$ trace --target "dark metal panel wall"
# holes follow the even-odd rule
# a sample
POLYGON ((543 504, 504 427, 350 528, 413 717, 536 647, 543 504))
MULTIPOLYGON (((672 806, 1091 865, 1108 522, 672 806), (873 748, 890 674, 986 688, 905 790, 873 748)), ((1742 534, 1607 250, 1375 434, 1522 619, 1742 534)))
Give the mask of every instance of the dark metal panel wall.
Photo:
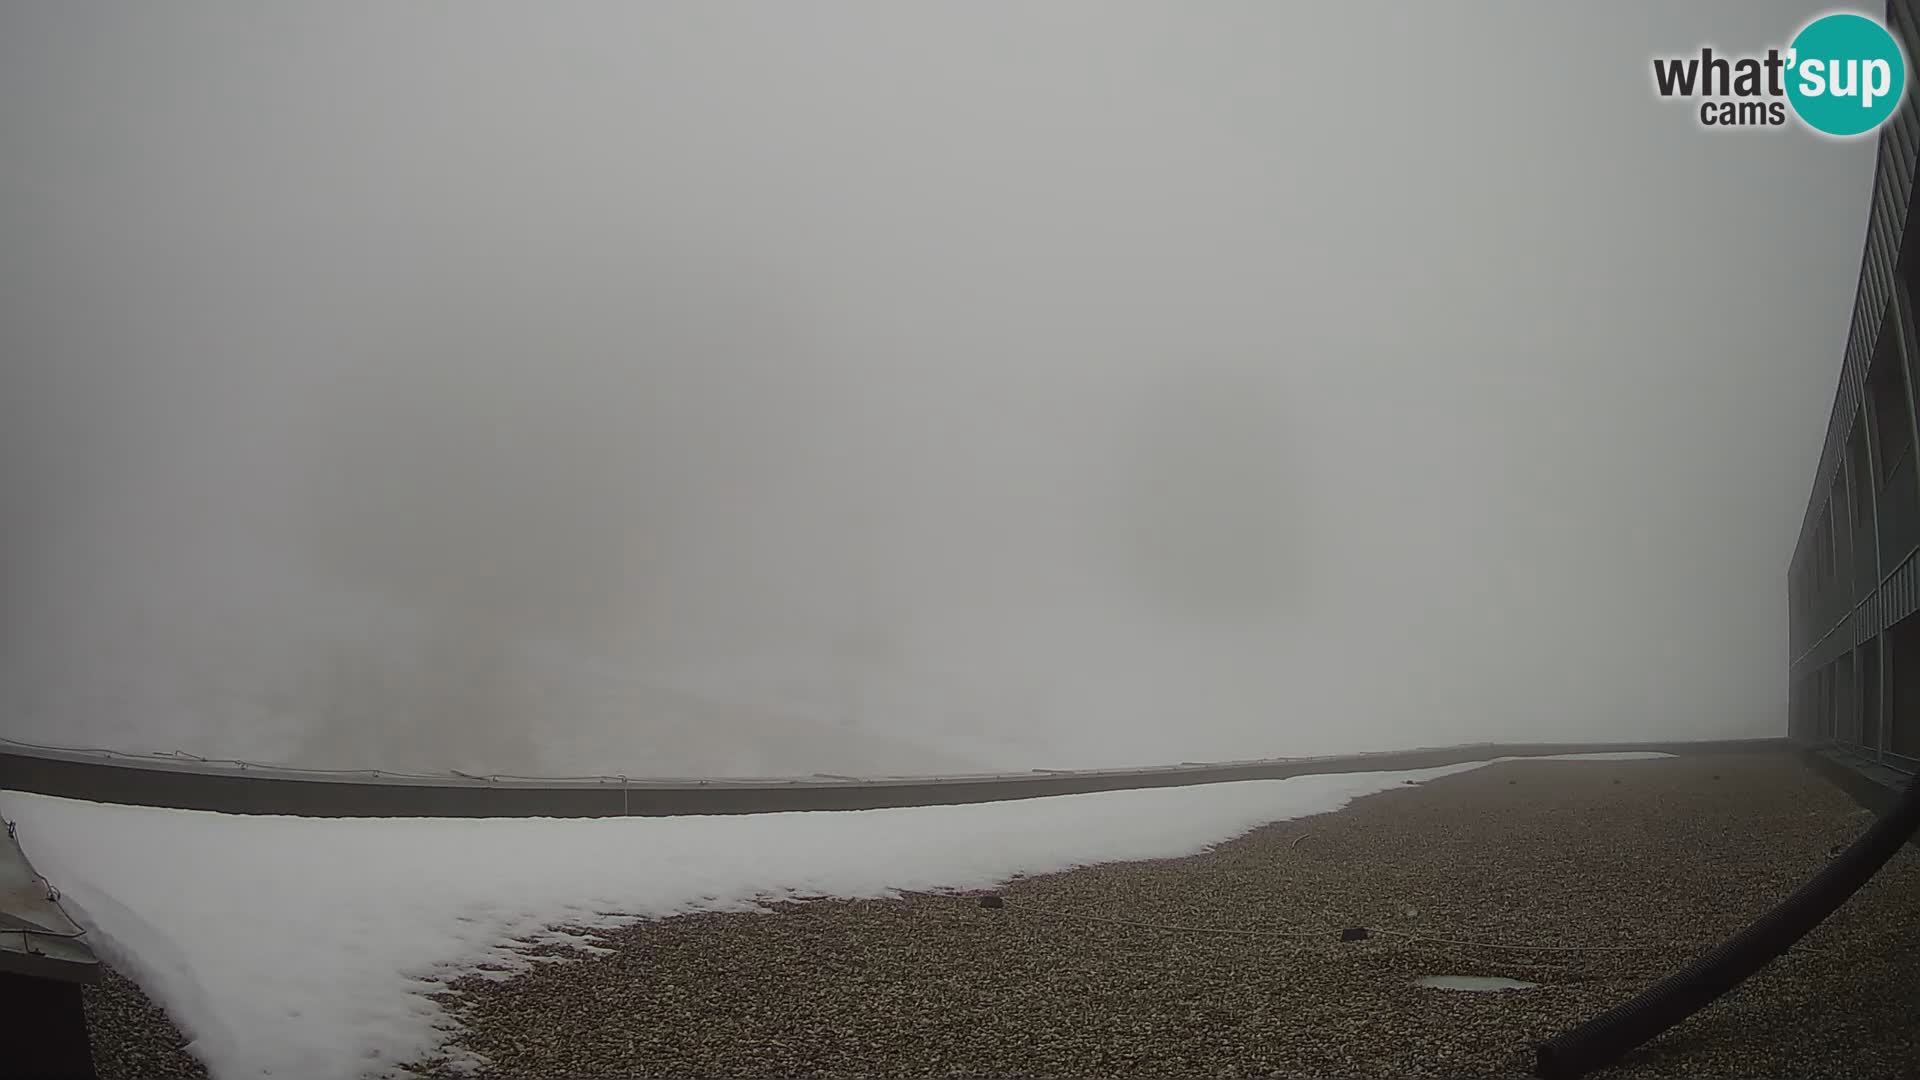
POLYGON ((1908 452, 1888 479, 1883 491, 1892 495, 1879 499, 1878 525, 1880 530, 1881 566, 1898 567, 1920 542, 1920 499, 1914 495, 1916 481, 1914 453, 1908 452))
MULTIPOLYGON (((1866 538, 1854 536, 1852 512, 1830 513, 1832 496, 1847 491, 1839 475, 1844 465, 1846 437, 1862 412, 1867 368, 1880 342, 1882 325, 1892 330, 1893 320, 1886 319, 1894 290, 1894 257, 1898 250, 1896 234, 1877 227, 1896 228, 1890 222, 1877 221, 1863 261, 1861 283, 1835 410, 1793 563, 1796 576, 1813 576, 1820 584, 1812 588, 1811 602, 1802 606, 1813 625, 1799 627, 1803 653, 1793 664, 1797 673, 1809 660, 1832 660, 1832 647, 1822 654, 1823 641, 1849 619, 1860 591, 1815 564, 1834 558, 1826 543, 1851 553, 1860 551, 1866 538)), ((1882 531, 1882 555, 1902 556, 1920 541, 1920 509, 1910 500, 1884 500, 1873 515, 1882 531)), ((1911 454, 1888 479, 1894 484, 1915 484, 1911 454)), ((1874 218, 1883 220, 1883 201, 1876 200, 1874 218)), ((1887 163, 1887 136, 1882 136, 1882 163, 1887 163)), ((1883 168, 1880 187, 1886 188, 1887 172, 1883 168)), ((1911 103, 1900 111, 1909 115, 1911 103)))
MULTIPOLYGON (((1800 738, 1833 739, 1897 768, 1920 770, 1920 620, 1901 625, 1920 609, 1920 424, 1916 423, 1914 374, 1920 371, 1920 333, 1916 333, 1914 287, 1920 268, 1920 242, 1905 236, 1920 159, 1920 116, 1912 93, 1879 135, 1875 182, 1865 234, 1856 299, 1824 444, 1788 574, 1791 663, 1788 684, 1789 731, 1800 738), (1870 374, 1882 400, 1874 405, 1870 374), (1900 391, 1887 401, 1896 380, 1900 391)), ((1920 56, 1920 0, 1892 0, 1887 7, 1887 22, 1913 57, 1920 56)))

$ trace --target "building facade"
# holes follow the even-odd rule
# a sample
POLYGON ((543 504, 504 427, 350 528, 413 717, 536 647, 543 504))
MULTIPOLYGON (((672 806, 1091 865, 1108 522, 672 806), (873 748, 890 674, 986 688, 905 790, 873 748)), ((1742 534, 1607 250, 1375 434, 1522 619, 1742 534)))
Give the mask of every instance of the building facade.
MULTIPOLYGON (((1920 120, 1910 96, 1879 133, 1877 168, 1859 284, 1837 392, 1812 492, 1788 574, 1790 654, 1789 731, 1798 738, 1833 743, 1908 773, 1920 772, 1920 553, 1920 426, 1916 426, 1915 377, 1920 370, 1920 229, 1906 230, 1920 156, 1920 120)), ((1916 0, 1892 0, 1887 24, 1904 43, 1920 42, 1916 0)))

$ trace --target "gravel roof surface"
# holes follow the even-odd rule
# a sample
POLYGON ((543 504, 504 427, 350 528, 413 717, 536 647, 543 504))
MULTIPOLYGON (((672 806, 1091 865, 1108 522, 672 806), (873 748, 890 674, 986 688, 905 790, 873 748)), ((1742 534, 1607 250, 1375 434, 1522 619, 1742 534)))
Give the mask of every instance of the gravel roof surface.
MULTIPOLYGON (((485 1077, 755 1076, 1526 1076, 1535 1043, 1603 1011, 1708 950, 1795 889, 1872 818, 1790 754, 1737 754, 1648 761, 1506 763, 1362 799, 1337 813, 1274 824, 1190 858, 1104 865, 1012 882, 999 909, 961 895, 784 904, 774 912, 685 915, 599 935, 610 954, 543 966, 503 981, 463 978, 444 999, 464 1026, 458 1044, 491 1060, 485 1077), (1413 986, 1428 974, 1504 976, 1542 984, 1538 989, 1477 994, 1413 986), (1501 949, 1381 935, 1343 944, 1332 931, 1349 925, 1447 939, 1605 949, 1501 949), (1311 938, 1189 932, 1127 923, 1264 932, 1313 931, 1311 938)), ((1865 890, 1784 959, 1602 1077, 1920 1077, 1920 852, 1909 846, 1865 890)), ((88 997, 102 1078, 191 1075, 157 1069, 168 1036, 108 985, 88 997)), ((415 1065, 426 1076, 458 1075, 431 1060, 415 1065)))
POLYGON ((81 988, 98 1080, 206 1080, 205 1067, 185 1049, 186 1040, 160 1008, 148 999, 135 983, 103 964, 101 982, 81 988))

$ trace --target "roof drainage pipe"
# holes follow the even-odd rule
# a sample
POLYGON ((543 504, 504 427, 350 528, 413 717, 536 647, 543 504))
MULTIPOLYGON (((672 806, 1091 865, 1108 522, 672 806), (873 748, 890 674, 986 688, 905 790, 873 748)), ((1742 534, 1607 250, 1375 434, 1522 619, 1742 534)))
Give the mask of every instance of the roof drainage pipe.
POLYGON ((1887 812, 1813 878, 1770 911, 1696 963, 1664 979, 1623 1004, 1537 1047, 1535 1074, 1545 1080, 1566 1080, 1609 1065, 1721 996, 1786 951, 1856 893, 1914 835, 1920 823, 1920 778, 1916 778, 1887 812))

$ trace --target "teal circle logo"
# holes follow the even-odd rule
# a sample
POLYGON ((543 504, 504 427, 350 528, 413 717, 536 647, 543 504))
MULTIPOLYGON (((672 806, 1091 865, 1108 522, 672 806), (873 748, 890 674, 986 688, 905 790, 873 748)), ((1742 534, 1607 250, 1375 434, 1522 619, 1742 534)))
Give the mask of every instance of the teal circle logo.
POLYGON ((1821 17, 1804 26, 1789 45, 1787 97, 1801 120, 1819 132, 1838 137, 1856 136, 1876 130, 1901 103, 1905 86, 1906 62, 1899 44, 1879 22, 1859 14, 1837 13, 1821 17))

